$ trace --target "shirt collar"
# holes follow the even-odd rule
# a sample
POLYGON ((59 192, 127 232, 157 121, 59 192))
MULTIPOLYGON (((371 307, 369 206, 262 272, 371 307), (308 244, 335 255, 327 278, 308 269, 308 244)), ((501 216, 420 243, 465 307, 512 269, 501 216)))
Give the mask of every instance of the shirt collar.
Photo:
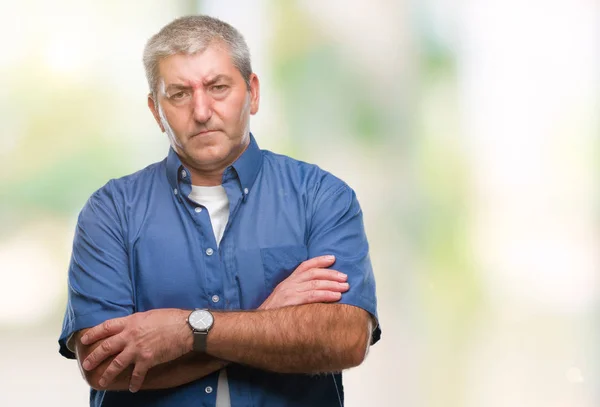
POLYGON ((244 197, 248 194, 256 179, 259 171, 262 165, 262 153, 253 135, 250 132, 250 143, 246 149, 236 161, 232 165, 238 176, 244 197))
MULTIPOLYGON (((262 153, 253 135, 250 132, 250 141, 248 147, 232 165, 239 180, 239 184, 244 197, 249 193, 255 181, 262 164, 262 153)), ((182 177, 183 171, 187 171, 186 177, 189 177, 189 173, 182 164, 179 157, 172 147, 170 147, 166 162, 166 168, 168 181, 174 190, 178 189, 179 181, 182 177)), ((226 169, 225 173, 229 172, 226 169)))

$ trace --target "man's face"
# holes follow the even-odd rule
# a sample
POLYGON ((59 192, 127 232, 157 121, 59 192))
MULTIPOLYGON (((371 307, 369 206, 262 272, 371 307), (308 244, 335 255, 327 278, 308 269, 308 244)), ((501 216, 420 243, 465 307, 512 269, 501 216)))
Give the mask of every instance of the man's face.
POLYGON ((229 165, 243 152, 249 141, 249 115, 257 113, 259 102, 259 83, 255 73, 250 77, 250 91, 241 74, 233 64, 227 48, 219 44, 212 44, 205 51, 192 55, 176 54, 161 60, 159 64, 160 77, 156 101, 149 97, 148 103, 161 129, 168 134, 171 144, 182 160, 192 171, 209 172, 219 172, 229 165))

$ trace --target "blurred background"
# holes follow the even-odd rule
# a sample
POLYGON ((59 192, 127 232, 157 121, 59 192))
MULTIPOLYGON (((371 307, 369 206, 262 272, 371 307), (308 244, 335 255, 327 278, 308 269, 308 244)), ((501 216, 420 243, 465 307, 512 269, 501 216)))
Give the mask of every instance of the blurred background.
POLYGON ((348 371, 344 379, 348 407, 368 406, 453 407, 592 407, 600 401, 599 283, 600 147, 600 4, 594 0, 473 0, 469 1, 425 0, 150 1, 136 2, 78 0, 0 0, 0 405, 5 406, 35 406, 55 402, 65 407, 87 405, 88 391, 75 363, 59 356, 57 343, 66 301, 66 277, 76 218, 89 195, 112 178, 126 175, 165 157, 169 145, 146 107, 147 86, 140 57, 146 40, 172 19, 186 14, 205 13, 227 20, 245 34, 262 87, 261 107, 251 126, 260 146, 317 164, 344 179, 356 190, 364 211, 377 283, 382 337, 361 367, 348 371))

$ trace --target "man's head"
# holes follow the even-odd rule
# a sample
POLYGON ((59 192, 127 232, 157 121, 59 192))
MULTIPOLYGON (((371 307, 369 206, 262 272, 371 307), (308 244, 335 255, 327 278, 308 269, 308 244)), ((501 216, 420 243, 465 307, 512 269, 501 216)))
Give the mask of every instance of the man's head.
POLYGON ((249 115, 257 113, 259 102, 259 85, 257 76, 252 73, 249 50, 241 34, 229 24, 208 16, 188 16, 171 22, 149 40, 144 51, 144 63, 150 91, 148 103, 161 129, 168 134, 172 146, 192 172, 208 173, 221 171, 242 153, 249 141, 249 115))

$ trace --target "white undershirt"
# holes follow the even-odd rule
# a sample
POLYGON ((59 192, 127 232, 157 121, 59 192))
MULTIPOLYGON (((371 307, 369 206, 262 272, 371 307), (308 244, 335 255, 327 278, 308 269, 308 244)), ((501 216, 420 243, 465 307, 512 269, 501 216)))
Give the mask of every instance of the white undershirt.
MULTIPOLYGON (((209 187, 192 185, 192 189, 189 198, 200 205, 204 206, 208 212, 212 226, 217 246, 219 245, 229 218, 229 201, 223 186, 213 186, 209 187)), ((226 368, 220 369, 216 397, 216 407, 231 407, 226 368)))

